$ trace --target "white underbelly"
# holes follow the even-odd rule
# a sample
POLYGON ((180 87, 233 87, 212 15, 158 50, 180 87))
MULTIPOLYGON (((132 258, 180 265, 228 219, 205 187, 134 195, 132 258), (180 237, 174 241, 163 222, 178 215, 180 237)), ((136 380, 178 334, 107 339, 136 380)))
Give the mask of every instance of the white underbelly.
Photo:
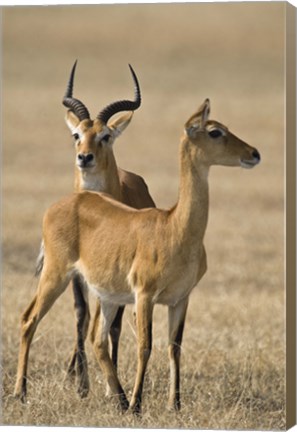
POLYGON ((135 302, 135 296, 133 292, 118 292, 105 289, 94 285, 88 284, 88 287, 90 291, 91 292, 98 298, 103 302, 106 302, 119 305, 132 304, 135 302))

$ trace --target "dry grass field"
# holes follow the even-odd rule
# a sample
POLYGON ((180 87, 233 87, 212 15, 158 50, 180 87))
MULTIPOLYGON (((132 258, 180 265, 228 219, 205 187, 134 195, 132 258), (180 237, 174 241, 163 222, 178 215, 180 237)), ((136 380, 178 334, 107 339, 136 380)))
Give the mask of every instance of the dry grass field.
MULTIPOLYGON (((2 185, 3 189, 2 323, 2 425, 96 426, 162 428, 285 429, 284 244, 284 3, 251 3, 231 4, 176 4, 51 7, 19 7, 3 9, 3 79, 2 83, 3 117, 2 185), (64 122, 65 109, 61 103, 70 69, 75 58, 79 59, 74 94, 85 103, 94 117, 105 104, 117 99, 133 96, 133 88, 127 64, 131 62, 137 73, 142 87, 143 103, 129 127, 115 145, 114 151, 119 165, 144 177, 158 206, 165 208, 175 204, 178 190, 178 146, 184 123, 207 96, 211 99, 211 117, 224 123, 236 134, 260 151, 263 162, 253 170, 213 167, 210 176, 210 215, 205 241, 208 257, 208 272, 191 295, 182 351, 182 409, 177 415, 166 411, 169 374, 167 356, 167 310, 156 306, 154 317, 153 349, 145 384, 143 414, 141 418, 115 413, 113 403, 106 399, 104 383, 89 342, 87 346, 92 390, 87 399, 79 400, 73 384, 64 382, 66 367, 74 343, 75 325, 72 294, 69 289, 57 302, 39 327, 31 350, 28 389, 28 403, 23 405, 12 397, 16 372, 20 316, 35 291, 37 282, 33 275, 41 237, 41 222, 44 211, 50 204, 72 191, 74 156, 70 134, 64 122)), ((125 313, 120 347, 119 374, 127 394, 131 395, 136 368, 136 344, 131 307, 125 313)))

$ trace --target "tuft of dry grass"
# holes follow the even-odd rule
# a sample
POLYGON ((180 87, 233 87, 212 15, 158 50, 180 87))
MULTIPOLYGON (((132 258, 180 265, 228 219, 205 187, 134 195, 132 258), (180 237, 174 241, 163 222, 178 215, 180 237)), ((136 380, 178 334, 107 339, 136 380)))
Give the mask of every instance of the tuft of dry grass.
MULTIPOLYGON (((3 205, 2 374, 2 423, 6 425, 29 425, 212 429, 285 429, 284 248, 284 117, 283 77, 284 3, 262 3, 158 5, 11 8, 3 10, 3 205), (214 167, 210 176, 210 215, 205 241, 208 257, 208 272, 191 296, 182 349, 182 408, 179 414, 166 411, 169 374, 167 356, 167 315, 164 308, 157 306, 154 315, 153 352, 146 377, 142 418, 135 418, 130 414, 116 415, 114 402, 106 398, 103 377, 95 361, 91 346, 87 343, 91 390, 85 401, 78 398, 74 384, 64 380, 67 363, 74 342, 75 322, 71 289, 60 298, 40 325, 32 346, 29 368, 28 404, 22 405, 12 397, 16 372, 20 315, 35 292, 37 282, 33 276, 35 261, 40 243, 42 214, 51 203, 72 191, 74 156, 70 137, 63 123, 64 109, 61 104, 69 71, 75 58, 79 58, 75 94, 85 102, 94 116, 104 104, 129 95, 132 91, 127 65, 129 61, 137 72, 142 87, 143 103, 123 137, 115 144, 115 153, 120 166, 144 176, 159 207, 174 205, 178 189, 178 144, 184 123, 206 96, 212 100, 212 115, 260 151, 263 163, 252 171, 214 167)), ((136 343, 131 307, 125 312, 120 348, 119 373, 124 389, 131 396, 136 368, 136 343)))

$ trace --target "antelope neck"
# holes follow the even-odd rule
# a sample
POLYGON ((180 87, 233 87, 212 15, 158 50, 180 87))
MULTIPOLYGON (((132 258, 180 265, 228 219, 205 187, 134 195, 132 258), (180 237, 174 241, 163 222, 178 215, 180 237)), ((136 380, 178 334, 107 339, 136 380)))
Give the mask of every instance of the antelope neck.
POLYGON ((208 220, 209 194, 208 180, 209 166, 194 159, 185 142, 181 144, 180 155, 180 178, 179 195, 177 204, 173 210, 172 215, 176 228, 182 237, 184 236, 192 241, 202 241, 204 236, 208 220))
POLYGON ((100 172, 90 172, 86 170, 81 171, 76 168, 75 186, 75 190, 78 192, 87 190, 91 191, 108 193, 114 198, 121 201, 121 196, 120 183, 117 168, 115 165, 114 169, 109 168, 100 172))

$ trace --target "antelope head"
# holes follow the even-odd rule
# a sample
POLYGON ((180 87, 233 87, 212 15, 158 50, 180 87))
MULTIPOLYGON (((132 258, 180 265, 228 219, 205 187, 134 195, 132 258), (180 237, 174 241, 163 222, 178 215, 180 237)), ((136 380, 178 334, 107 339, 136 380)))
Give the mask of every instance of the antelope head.
POLYGON ((128 125, 132 119, 133 113, 141 104, 141 96, 139 84, 133 68, 129 65, 135 88, 135 94, 134 101, 126 100, 122 100, 111 103, 101 110, 94 120, 91 119, 89 112, 85 105, 79 100, 73 97, 73 84, 77 60, 72 69, 63 101, 63 104, 69 109, 66 115, 66 122, 71 132, 74 139, 76 152, 76 166, 81 171, 95 172, 99 170, 103 170, 107 168, 109 159, 113 156, 112 146, 116 137, 118 137, 128 125), (111 121, 109 120, 116 114, 123 111, 130 111, 111 121))
POLYGON ((257 150, 238 138, 229 131, 227 127, 218 122, 213 120, 209 120, 210 108, 210 102, 207 98, 196 113, 192 115, 185 125, 186 140, 192 147, 191 151, 200 162, 208 166, 212 165, 235 166, 239 166, 245 168, 252 168, 260 162, 260 155, 257 150))

